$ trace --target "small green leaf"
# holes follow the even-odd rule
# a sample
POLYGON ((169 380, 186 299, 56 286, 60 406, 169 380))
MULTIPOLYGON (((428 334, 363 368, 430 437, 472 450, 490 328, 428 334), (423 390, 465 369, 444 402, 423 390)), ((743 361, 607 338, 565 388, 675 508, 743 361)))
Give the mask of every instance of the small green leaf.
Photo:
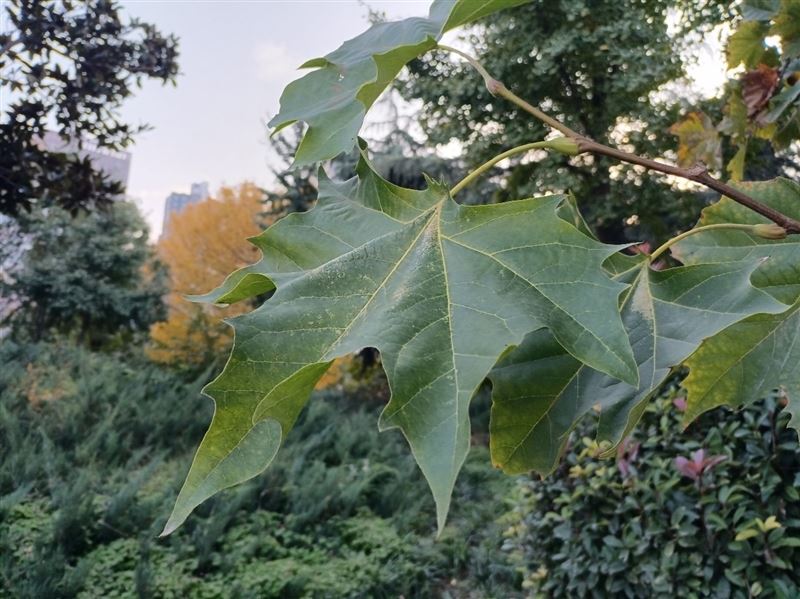
POLYGON ((739 147, 735 155, 729 162, 726 168, 732 181, 742 181, 744 174, 745 161, 747 150, 747 144, 745 143, 739 147))
POLYGON ((785 89, 771 99, 768 112, 764 115, 763 120, 766 123, 774 123, 783 115, 785 111, 797 101, 800 96, 800 81, 785 89))
POLYGON ((312 59, 300 67, 317 69, 288 85, 281 96, 280 111, 268 124, 276 132, 298 121, 306 121, 308 128, 296 152, 294 166, 308 165, 334 157, 353 148, 366 113, 381 93, 408 62, 435 47, 437 42, 445 32, 500 10, 525 3, 530 0, 437 0, 432 4, 428 18, 415 17, 393 22, 376 23, 365 32, 346 42, 336 50, 322 58, 312 59))
POLYGON ((774 544, 774 548, 786 547, 795 548, 800 547, 800 538, 794 537, 784 537, 778 541, 774 544))
MULTIPOLYGON (((800 236, 793 235, 781 240, 766 240, 743 231, 731 230, 717 230, 691 235, 673 247, 673 255, 686 264, 722 262, 733 262, 756 258, 767 258, 754 273, 753 284, 769 293, 786 304, 793 304, 800 294, 800 236)), ((793 218, 800 218, 800 185, 788 179, 777 178, 771 181, 757 182, 737 182, 734 186, 765 204, 793 218)), ((759 224, 772 222, 728 198, 723 198, 716 203, 704 209, 697 226, 725 223, 759 224)))
POLYGON ((232 275, 210 298, 239 300, 260 289, 275 288, 273 296, 253 312, 233 319, 236 343, 223 373, 205 389, 217 401, 214 420, 199 450, 168 527, 173 530, 202 499, 263 469, 293 424, 315 384, 333 359, 372 346, 379 350, 393 396, 379 419, 381 429, 401 428, 434 494, 440 530, 444 525, 453 485, 469 448, 469 400, 501 355, 532 330, 547 328, 572 355, 609 374, 636 384, 638 371, 616 306, 624 285, 607 278, 601 264, 620 247, 601 244, 559 216, 564 196, 551 196, 483 206, 461 206, 452 201, 445 186, 432 182, 423 192, 399 188, 380 178, 362 155, 357 178, 336 184, 321 174, 319 202, 311 211, 282 219, 253 241, 265 254, 259 263, 232 275), (236 452, 264 422, 279 422, 280 435, 273 435, 259 462, 250 459, 244 469, 236 452))
POLYGON ((759 527, 763 533, 768 531, 781 528, 781 524, 777 520, 776 516, 770 516, 764 521, 759 521, 759 527))
POLYGON ((690 372, 683 384, 688 393, 684 420, 687 424, 702 413, 721 405, 735 407, 755 401, 778 387, 783 387, 791 400, 786 409, 793 415, 790 425, 800 430, 800 375, 796 366, 800 361, 800 300, 785 313, 773 315, 757 315, 737 324, 705 342, 687 362, 690 372))
POLYGON ((780 0, 752 0, 742 5, 741 9, 742 15, 745 20, 770 21, 778 11, 780 6, 780 0))
POLYGON ((753 528, 748 528, 738 533, 735 537, 735 541, 742 541, 759 536, 759 531, 753 528))

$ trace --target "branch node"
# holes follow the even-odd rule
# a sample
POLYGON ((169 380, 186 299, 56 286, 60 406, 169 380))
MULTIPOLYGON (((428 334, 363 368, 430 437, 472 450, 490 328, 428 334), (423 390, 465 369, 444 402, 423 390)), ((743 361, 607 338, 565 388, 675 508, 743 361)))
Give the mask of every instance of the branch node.
POLYGON ((712 189, 763 216, 782 228, 788 234, 800 234, 800 222, 751 197, 745 193, 711 176, 706 166, 700 163, 688 169, 655 161, 596 142, 573 130, 516 95, 497 80, 493 78, 477 59, 458 49, 439 44, 439 49, 457 54, 469 62, 482 76, 489 92, 493 95, 502 97, 512 102, 542 122, 576 142, 579 154, 586 152, 610 157, 628 163, 641 166, 647 169, 693 181, 712 189))
POLYGON ((485 82, 486 87, 490 94, 496 96, 505 88, 504 84, 500 81, 493 78, 487 78, 485 82))
POLYGON ((701 178, 708 174, 708 170, 706 166, 702 163, 698 163, 693 166, 687 170, 688 176, 694 178, 701 178))

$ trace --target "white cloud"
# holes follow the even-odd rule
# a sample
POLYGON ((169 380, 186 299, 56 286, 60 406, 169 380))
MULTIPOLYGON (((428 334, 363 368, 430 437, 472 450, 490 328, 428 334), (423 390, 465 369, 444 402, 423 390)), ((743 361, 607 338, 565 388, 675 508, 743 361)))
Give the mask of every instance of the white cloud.
POLYGON ((261 81, 284 82, 296 78, 299 74, 296 69, 303 61, 292 54, 286 46, 269 42, 258 42, 255 47, 253 53, 256 69, 256 76, 261 81))

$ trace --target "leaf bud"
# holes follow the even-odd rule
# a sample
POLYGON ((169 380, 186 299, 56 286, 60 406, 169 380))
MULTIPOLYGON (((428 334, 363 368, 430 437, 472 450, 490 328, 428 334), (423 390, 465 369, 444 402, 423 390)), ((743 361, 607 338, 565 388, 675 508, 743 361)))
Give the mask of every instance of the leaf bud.
POLYGON ((779 225, 772 223, 768 224, 758 224, 753 226, 752 231, 754 234, 762 238, 774 240, 783 239, 787 237, 787 231, 779 225))
POLYGON ((567 137, 556 137, 548 141, 548 148, 552 149, 560 153, 572 156, 580 154, 581 152, 579 145, 575 140, 567 137))

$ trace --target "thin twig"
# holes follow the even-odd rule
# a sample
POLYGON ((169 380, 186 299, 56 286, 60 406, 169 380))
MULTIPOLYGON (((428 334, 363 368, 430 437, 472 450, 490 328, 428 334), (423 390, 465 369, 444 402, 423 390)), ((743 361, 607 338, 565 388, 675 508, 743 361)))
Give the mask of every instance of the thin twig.
POLYGON ((579 134, 546 114, 542 111, 517 96, 507 89, 503 83, 491 76, 485 68, 478 60, 466 53, 456 48, 439 43, 438 48, 462 57, 482 76, 487 89, 492 95, 504 97, 510 100, 553 128, 561 132, 565 135, 574 138, 579 137, 579 134))
POLYGON ((552 128, 562 133, 566 136, 578 140, 584 137, 556 119, 548 115, 512 92, 501 82, 495 80, 496 84, 490 90, 494 95, 506 98, 552 128))
POLYGON ((580 137, 576 139, 582 151, 608 156, 621 161, 642 166, 650 170, 679 177, 699 183, 745 206, 784 228, 788 233, 795 234, 800 233, 800 222, 758 201, 746 194, 723 182, 711 176, 705 167, 701 165, 687 169, 655 161, 613 148, 585 138, 580 137))
POLYGON ((509 90, 499 81, 492 77, 477 59, 458 49, 439 44, 438 48, 458 55, 465 59, 481 74, 490 93, 505 98, 551 127, 577 142, 581 152, 607 156, 625 162, 645 167, 646 169, 671 175, 698 183, 714 190, 761 215, 784 228, 788 234, 800 234, 800 222, 764 204, 723 182, 716 179, 709 174, 706 167, 700 165, 690 168, 684 168, 656 161, 610 147, 583 136, 524 100, 509 90))

